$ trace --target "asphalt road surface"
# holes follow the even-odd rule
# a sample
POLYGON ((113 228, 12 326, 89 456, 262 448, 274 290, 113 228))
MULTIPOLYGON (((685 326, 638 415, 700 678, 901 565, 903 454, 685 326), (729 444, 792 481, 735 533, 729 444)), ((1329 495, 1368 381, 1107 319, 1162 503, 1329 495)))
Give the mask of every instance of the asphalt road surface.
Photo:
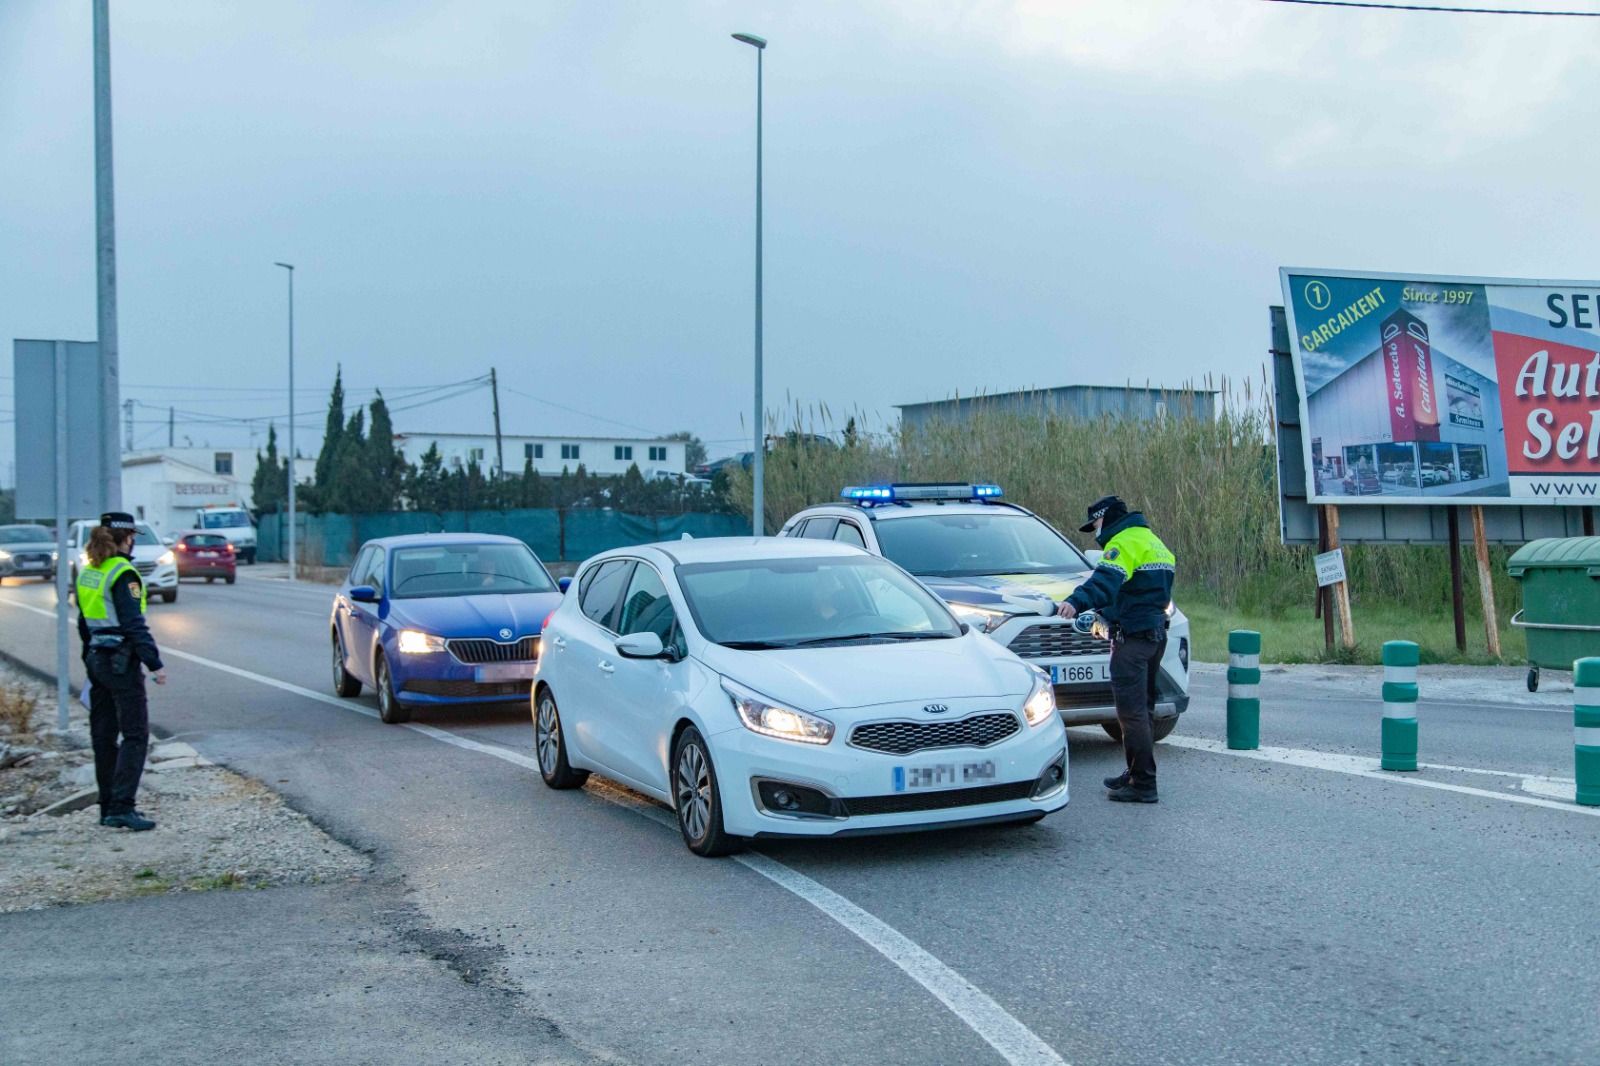
MULTIPOLYGON (((271 579, 267 568, 242 568, 237 586, 185 584, 178 603, 150 608, 172 683, 152 690, 152 720, 214 759, 267 782, 336 836, 374 853, 391 902, 362 903, 362 914, 402 913, 408 930, 444 930, 486 978, 450 995, 509 998, 483 1022, 500 1034, 492 1055, 472 1041, 437 1049, 427 1060, 762 1063, 1579 1063, 1600 1061, 1599 811, 1571 805, 1571 715, 1556 702, 1499 704, 1492 684, 1473 702, 1421 702, 1423 771, 1409 776, 1377 772, 1377 669, 1369 691, 1270 673, 1263 684, 1263 751, 1254 758, 1223 752, 1222 683, 1208 673, 1174 739, 1158 747, 1162 801, 1157 807, 1106 803, 1098 780, 1120 768, 1120 751, 1097 730, 1070 730, 1072 804, 1033 827, 760 846, 740 860, 707 861, 688 854, 661 807, 595 779, 583 791, 552 793, 537 778, 526 709, 420 712, 408 728, 381 725, 370 694, 342 702, 329 691, 328 589, 271 579)), ((369 976, 328 963, 298 982, 299 1044, 261 1042, 240 1061, 307 1060, 305 1033, 341 1032, 339 1062, 385 1060, 384 1052, 350 1047, 343 985, 369 976), (327 983, 328 999, 304 998, 304 983, 327 983)), ((0 589, 0 650, 47 670, 53 666, 52 588, 11 583, 0 589)), ((190 988, 163 1009, 180 1013, 241 1004, 272 1012, 278 984, 253 992, 234 983, 190 988)), ((5 969, 2 1012, 47 1012, 58 985, 5 969)), ((216 922, 193 928, 207 958, 226 958, 234 933, 216 922)), ((33 1061, 82 1061, 76 1036, 34 1051, 33 1061)), ((223 1030, 190 1029, 197 1059, 228 1046, 223 1030)), ((171 972, 154 958, 136 983, 146 994, 171 972)), ((26 915, 0 925, 0 943, 33 930, 26 915)), ((118 1015, 136 1038, 143 1014, 118 1015)), ((434 999, 411 1022, 442 1014, 434 999)))

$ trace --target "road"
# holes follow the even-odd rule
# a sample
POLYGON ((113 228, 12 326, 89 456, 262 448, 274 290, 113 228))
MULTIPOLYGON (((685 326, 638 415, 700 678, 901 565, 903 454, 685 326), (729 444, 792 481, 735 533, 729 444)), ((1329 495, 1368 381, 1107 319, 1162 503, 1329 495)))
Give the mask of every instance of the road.
MULTIPOLYGON (((1160 747, 1161 805, 1107 804, 1098 779, 1120 769, 1120 751, 1096 730, 1070 730, 1072 804, 1034 827, 764 846, 737 862, 692 857, 658 806, 594 779, 580 792, 549 792, 531 768, 532 731, 525 709, 419 713, 411 727, 383 726, 368 695, 342 702, 328 688, 328 589, 274 580, 264 568, 242 568, 237 586, 186 584, 176 605, 152 605, 152 625, 168 657, 171 685, 153 691, 152 719, 211 758, 268 782, 335 836, 370 851, 408 927, 451 931, 493 972, 475 994, 517 996, 494 1025, 562 1036, 572 1061, 782 1063, 1549 1063, 1600 1062, 1595 888, 1600 862, 1600 818, 1571 804, 1571 718, 1558 703, 1421 702, 1423 772, 1401 776, 1375 771, 1378 703, 1357 689, 1270 673, 1264 683, 1263 758, 1224 753, 1222 687, 1214 670, 1203 676, 1178 734, 1160 747)), ((53 666, 52 588, 8 583, 0 591, 0 649, 42 668, 53 666)), ((29 1011, 54 985, 10 982, 6 1008, 29 1011)), ((227 927, 196 927, 211 956, 227 952, 227 927)), ((307 1006, 302 1025, 338 1029, 339 1013, 307 1006)), ((331 966, 320 972, 334 994, 349 977, 331 966)), ((65 1041, 57 1061, 75 1061, 79 1047, 65 1041)), ((459 1061, 486 1061, 461 1044, 459 1061)))

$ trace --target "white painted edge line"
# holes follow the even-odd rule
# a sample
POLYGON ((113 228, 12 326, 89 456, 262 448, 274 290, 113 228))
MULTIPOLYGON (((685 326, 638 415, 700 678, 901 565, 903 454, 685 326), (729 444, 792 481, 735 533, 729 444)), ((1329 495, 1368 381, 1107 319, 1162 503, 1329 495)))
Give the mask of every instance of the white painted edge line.
MULTIPOLYGON (((1595 817, 1600 817, 1600 807, 1586 807, 1533 796, 1502 792, 1419 778, 1407 773, 1380 770, 1377 759, 1302 749, 1265 747, 1255 750, 1228 749, 1223 741, 1173 735, 1162 742, 1166 745, 1259 761, 1328 771, 1415 787, 1432 789, 1500 801, 1595 817)), ((1469 768, 1455 767, 1450 769, 1472 772, 1469 768)))
MULTIPOLYGON (((758 852, 733 856, 735 861, 804 900, 893 963, 949 1009, 1012 1066, 1067 1066, 1064 1059, 993 999, 899 931, 818 882, 758 852)), ((375 709, 170 647, 163 650, 163 654, 372 718, 378 717, 375 709)), ((442 742, 537 772, 536 758, 499 745, 487 744, 435 727, 417 723, 404 723, 402 727, 442 742)), ((677 831, 676 823, 662 810, 598 791, 601 798, 636 811, 677 831)), ((55 613, 0 597, 0 601, 53 617, 55 613)))

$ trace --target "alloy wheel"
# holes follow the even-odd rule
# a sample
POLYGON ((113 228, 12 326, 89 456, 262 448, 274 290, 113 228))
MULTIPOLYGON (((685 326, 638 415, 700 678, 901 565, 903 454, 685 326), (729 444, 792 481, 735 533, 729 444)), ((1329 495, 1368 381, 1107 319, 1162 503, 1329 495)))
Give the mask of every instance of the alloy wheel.
POLYGON ((555 774, 559 755, 558 719, 553 700, 547 695, 540 699, 536 721, 536 750, 541 769, 545 776, 549 777, 555 774))
POLYGON ((341 689, 344 685, 345 679, 344 656, 342 645, 337 636, 332 642, 332 653, 333 661, 332 665, 335 690, 341 689))
POLYGON ((711 786, 707 762, 698 744, 691 743, 684 746, 679 757, 676 775, 676 795, 679 816, 690 837, 697 842, 705 837, 710 821, 711 786))
POLYGON ((391 712, 393 699, 391 690, 389 669, 385 659, 380 658, 378 663, 377 678, 378 695, 381 709, 387 714, 391 712))

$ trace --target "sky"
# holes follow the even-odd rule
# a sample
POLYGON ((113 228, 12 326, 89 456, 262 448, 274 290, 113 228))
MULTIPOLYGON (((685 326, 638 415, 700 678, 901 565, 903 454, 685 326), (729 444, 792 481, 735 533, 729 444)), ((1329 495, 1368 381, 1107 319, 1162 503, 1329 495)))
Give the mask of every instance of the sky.
MULTIPOLYGON (((1242 0, 673 2, 111 0, 121 372, 139 446, 166 442, 166 407, 179 409, 178 444, 261 445, 267 419, 286 419, 285 274, 273 261, 295 263, 298 446, 314 454, 336 365, 358 400, 384 388, 403 432, 488 430, 489 392, 446 388, 498 369, 506 433, 609 435, 695 431, 715 456, 740 450, 752 427, 755 58, 732 31, 765 35, 765 345, 767 406, 781 429, 798 413, 813 428, 892 426, 895 404, 1024 387, 1214 380, 1259 386, 1280 265, 1489 276, 1593 278, 1600 217, 1593 194, 1600 157, 1590 102, 1600 95, 1596 20, 1364 11, 1242 0)), ((0 337, 92 339, 95 331, 91 30, 89 0, 0 0, 0 337)), ((0 356, 0 482, 12 484, 14 391, 9 356, 0 356)), ((1532 0, 1519 6, 1600 10, 1592 0, 1532 0)))

